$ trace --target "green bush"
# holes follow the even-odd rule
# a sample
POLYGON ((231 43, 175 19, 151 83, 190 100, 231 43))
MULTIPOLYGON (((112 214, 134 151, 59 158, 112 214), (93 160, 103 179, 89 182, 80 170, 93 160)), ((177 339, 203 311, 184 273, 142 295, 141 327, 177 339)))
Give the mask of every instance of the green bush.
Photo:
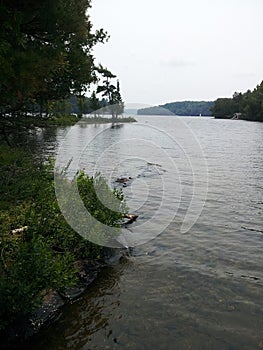
MULTIPOLYGON (((20 314, 27 314, 37 305, 41 302, 43 291, 51 289, 62 290, 68 286, 72 286, 77 280, 77 275, 74 266, 75 261, 83 258, 93 260, 100 259, 103 255, 104 251, 103 247, 94 244, 77 234, 66 222, 57 203, 54 186, 53 166, 52 162, 45 164, 18 150, 13 150, 4 145, 0 153, 0 195, 2 199, 0 205, 0 321, 0 326, 2 330, 20 314), (21 232, 12 231, 22 227, 28 227, 21 232)), ((100 175, 90 178, 81 171, 76 177, 79 192, 85 206, 92 216, 106 225, 118 227, 123 216, 127 209, 123 200, 123 193, 118 190, 110 190, 105 180, 100 175), (100 201, 96 193, 96 187, 100 188, 106 201, 112 204, 111 209, 105 207, 100 201)), ((72 184, 67 180, 69 192, 72 184)), ((103 231, 95 234, 105 234, 103 231)))
POLYGON ((22 241, 15 245, 11 243, 6 245, 9 254, 8 256, 7 266, 4 271, 2 266, 0 281, 0 329, 2 329, 18 315, 22 313, 25 314, 31 311, 37 305, 41 302, 41 292, 48 289, 63 289, 67 286, 72 286, 76 280, 76 275, 73 266, 73 259, 70 253, 63 255, 55 255, 49 244, 40 235, 28 241, 22 241))

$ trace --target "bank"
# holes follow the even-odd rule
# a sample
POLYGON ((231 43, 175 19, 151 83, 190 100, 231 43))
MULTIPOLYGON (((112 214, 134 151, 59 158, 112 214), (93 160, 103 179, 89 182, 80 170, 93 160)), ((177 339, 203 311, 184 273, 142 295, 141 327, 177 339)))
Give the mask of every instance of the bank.
MULTIPOLYGON (((107 265, 112 257, 121 258, 126 251, 106 249, 80 237, 66 222, 57 203, 54 186, 53 161, 44 159, 30 152, 22 147, 11 146, 2 140, 0 155, 0 228, 1 232, 0 245, 0 326, 1 344, 10 347, 20 343, 54 321, 61 307, 79 297, 107 265)), ((121 223, 127 210, 122 191, 118 190, 113 191, 108 188, 106 180, 99 176, 94 178, 82 172, 75 176, 80 195, 87 209, 97 220, 110 226, 121 227, 121 223), (118 207, 115 211, 105 208, 96 195, 95 186, 104 187, 109 194, 118 200, 118 207)))

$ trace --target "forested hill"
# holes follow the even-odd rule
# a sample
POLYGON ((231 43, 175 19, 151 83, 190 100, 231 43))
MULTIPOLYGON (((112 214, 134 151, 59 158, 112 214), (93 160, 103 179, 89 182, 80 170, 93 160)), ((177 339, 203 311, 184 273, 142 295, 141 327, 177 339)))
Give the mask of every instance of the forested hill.
POLYGON ((182 102, 178 102, 166 103, 166 104, 154 107, 146 108, 138 110, 137 115, 168 115, 189 116, 200 116, 198 115, 207 116, 212 116, 211 109, 215 103, 211 101, 184 101, 182 102))
POLYGON ((213 115, 216 118, 229 118, 242 119, 256 121, 263 121, 263 80, 253 91, 249 90, 244 93, 235 92, 232 98, 219 98, 215 101, 188 101, 167 103, 163 105, 141 109, 138 110, 137 115, 167 115, 190 116, 209 116, 213 115))
POLYGON ((249 90, 243 94, 235 92, 232 98, 220 98, 216 100, 214 106, 212 110, 213 115, 217 118, 235 118, 256 121, 263 121, 263 80, 259 86, 258 84, 253 91, 249 90))
POLYGON ((137 112, 138 115, 175 115, 169 109, 161 107, 162 106, 152 106, 154 107, 150 107, 141 109, 140 108, 137 112))
POLYGON ((211 109, 214 103, 215 102, 209 101, 185 101, 181 102, 174 102, 165 104, 160 107, 166 108, 176 115, 183 116, 199 116, 200 114, 204 116, 211 116, 211 109))

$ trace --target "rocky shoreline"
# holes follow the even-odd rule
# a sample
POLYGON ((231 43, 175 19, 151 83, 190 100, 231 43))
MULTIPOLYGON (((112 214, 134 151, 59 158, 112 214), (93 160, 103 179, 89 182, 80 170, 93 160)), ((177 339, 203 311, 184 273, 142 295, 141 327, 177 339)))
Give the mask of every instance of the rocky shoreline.
POLYGON ((48 327, 58 319, 62 311, 62 309, 66 304, 71 303, 78 299, 97 278, 101 270, 109 266, 114 261, 119 261, 125 256, 127 256, 127 250, 119 249, 108 249, 106 253, 105 258, 99 261, 93 262, 89 260, 80 260, 76 262, 77 272, 79 281, 73 288, 67 288, 64 292, 52 290, 45 291, 42 305, 27 317, 21 315, 7 330, 4 334, 0 335, 1 349, 6 350, 20 348, 30 338, 37 334, 44 328, 48 327))

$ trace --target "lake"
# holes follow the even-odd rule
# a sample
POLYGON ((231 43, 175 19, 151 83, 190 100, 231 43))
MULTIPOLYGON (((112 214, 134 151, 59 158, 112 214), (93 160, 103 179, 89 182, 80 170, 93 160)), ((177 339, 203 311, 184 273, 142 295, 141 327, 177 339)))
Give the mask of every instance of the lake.
POLYGON ((40 130, 39 139, 43 139, 46 154, 58 153, 57 164, 63 166, 69 163, 68 172, 72 177, 77 167, 92 175, 99 171, 109 182, 110 186, 123 189, 130 211, 139 215, 138 220, 123 231, 118 243, 132 247, 130 255, 112 263, 88 289, 80 299, 64 307, 58 320, 49 328, 43 331, 28 345, 28 349, 49 350, 70 349, 74 350, 103 349, 159 350, 190 349, 263 349, 263 182, 263 123, 195 117, 137 116, 138 123, 118 125, 88 125, 83 121, 72 128, 64 145, 63 140, 70 128, 59 128, 55 131, 56 142, 52 142, 40 130), (117 178, 127 178, 126 184, 116 183, 117 178))

